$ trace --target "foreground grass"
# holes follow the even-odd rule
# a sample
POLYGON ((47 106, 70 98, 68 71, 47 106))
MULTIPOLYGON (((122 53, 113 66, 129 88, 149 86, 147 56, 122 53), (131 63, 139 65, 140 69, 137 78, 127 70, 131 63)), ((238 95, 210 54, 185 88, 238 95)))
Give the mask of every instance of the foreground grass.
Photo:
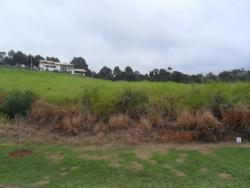
POLYGON ((179 84, 170 82, 160 83, 144 81, 140 82, 123 82, 125 81, 116 82, 94 79, 58 73, 46 72, 32 72, 25 70, 0 67, 0 92, 5 93, 14 89, 27 90, 31 90, 43 99, 53 103, 61 104, 69 100, 79 100, 86 89, 91 90, 96 90, 98 97, 95 95, 91 96, 95 99, 96 106, 107 108, 114 100, 119 92, 127 88, 144 92, 148 95, 151 103, 158 103, 162 100, 169 100, 174 104, 176 108, 181 107, 205 107, 211 104, 216 93, 220 92, 227 102, 236 104, 239 103, 243 104, 250 103, 250 83, 215 83, 202 85, 200 84, 179 84))
POLYGON ((72 148, 63 146, 43 145, 38 145, 30 144, 22 146, 33 151, 33 155, 19 159, 12 159, 8 157, 9 153, 17 150, 17 146, 8 144, 0 144, 0 185, 13 185, 21 187, 55 187, 61 188, 72 187, 76 188, 85 187, 150 187, 245 187, 249 187, 250 181, 250 148, 242 148, 233 146, 214 149, 204 153, 194 150, 185 150, 174 148, 164 152, 154 151, 150 157, 147 157, 148 149, 141 153, 141 157, 138 157, 135 147, 116 147, 118 148, 93 147, 72 148))

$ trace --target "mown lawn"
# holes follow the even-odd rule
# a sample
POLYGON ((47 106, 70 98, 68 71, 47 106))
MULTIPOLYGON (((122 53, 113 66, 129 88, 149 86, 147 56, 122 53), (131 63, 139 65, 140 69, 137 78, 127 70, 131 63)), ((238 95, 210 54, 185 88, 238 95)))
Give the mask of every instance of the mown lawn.
MULTIPOLYGON (((160 146, 150 147, 140 151, 141 146, 135 147, 122 146, 118 147, 77 147, 49 145, 26 144, 21 147, 33 151, 32 155, 18 159, 13 159, 9 157, 9 153, 17 150, 18 146, 11 144, 0 144, 0 185, 12 185, 20 187, 33 187, 64 188, 72 187, 76 188, 87 187, 129 187, 134 188, 139 187, 143 188, 150 187, 217 187, 248 188, 250 184, 250 147, 225 146, 212 149, 208 149, 204 144, 204 149, 198 150, 187 147, 186 149, 176 148, 168 149, 163 151, 164 147, 163 145, 159 151, 153 151, 149 157, 149 151, 153 148, 158 148, 160 146)), ((197 147, 202 148, 202 145, 197 147)))
POLYGON ((176 107, 205 107, 211 104, 215 95, 220 93, 227 102, 235 104, 239 103, 243 104, 250 103, 250 82, 244 83, 239 82, 237 83, 215 83, 202 85, 200 84, 180 84, 169 82, 162 83, 158 82, 150 82, 146 81, 138 82, 124 82, 126 81, 115 82, 70 75, 60 73, 44 72, 32 72, 27 70, 4 68, 6 67, 0 67, 0 94, 16 89, 23 90, 31 90, 43 99, 53 103, 61 104, 68 100, 79 100, 83 94, 85 90, 95 90, 97 94, 91 95, 99 106, 107 106, 114 101, 119 92, 127 88, 134 90, 141 91, 147 95, 148 95, 150 102, 154 103, 154 102, 158 103, 162 100, 168 100, 173 102, 176 107))

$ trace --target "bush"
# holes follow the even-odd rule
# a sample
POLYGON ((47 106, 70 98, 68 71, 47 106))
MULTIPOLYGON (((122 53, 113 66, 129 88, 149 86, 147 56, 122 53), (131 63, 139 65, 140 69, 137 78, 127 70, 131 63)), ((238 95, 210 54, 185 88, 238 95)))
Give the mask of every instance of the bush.
POLYGON ((221 91, 217 91, 213 97, 212 104, 211 102, 210 108, 214 116, 221 120, 223 118, 222 114, 224 110, 228 109, 231 105, 226 99, 223 95, 221 91))
POLYGON ((140 118, 140 116, 146 113, 146 105, 148 102, 148 96, 143 92, 135 91, 128 89, 126 90, 125 90, 119 95, 115 104, 115 112, 125 113, 130 115, 132 117, 138 119, 140 118))
POLYGON ((1 109, 2 113, 6 114, 7 118, 10 119, 14 118, 17 114, 24 116, 28 116, 27 115, 30 111, 34 100, 34 96, 32 92, 28 91, 24 92, 25 93, 18 91, 12 91, 5 97, 3 102, 1 106, 1 109))

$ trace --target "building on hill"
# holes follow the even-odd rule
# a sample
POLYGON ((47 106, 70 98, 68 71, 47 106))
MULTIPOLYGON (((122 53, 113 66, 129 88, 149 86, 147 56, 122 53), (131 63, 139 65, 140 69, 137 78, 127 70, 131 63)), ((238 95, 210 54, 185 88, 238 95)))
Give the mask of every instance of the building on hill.
POLYGON ((84 69, 73 69, 72 74, 77 74, 85 76, 87 71, 84 69))
POLYGON ((42 71, 47 71, 62 72, 66 72, 74 74, 80 74, 84 76, 85 76, 86 72, 86 70, 84 69, 74 69, 73 65, 69 63, 56 62, 52 61, 44 60, 40 60, 39 66, 39 70, 42 71))

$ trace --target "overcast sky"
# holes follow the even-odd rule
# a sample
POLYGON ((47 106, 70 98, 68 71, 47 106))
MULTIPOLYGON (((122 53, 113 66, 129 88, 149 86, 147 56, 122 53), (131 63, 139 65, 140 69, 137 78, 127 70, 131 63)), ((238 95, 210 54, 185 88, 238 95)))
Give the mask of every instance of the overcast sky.
POLYGON ((118 64, 122 69, 127 65, 144 73, 154 68, 166 68, 170 65, 175 70, 179 70, 186 73, 215 72, 237 68, 250 69, 250 0, 245 0, 0 0, 0 51, 21 50, 26 53, 39 54, 45 56, 55 56, 64 61, 69 61, 75 56, 81 56, 85 58, 91 69, 98 70, 105 65, 112 68, 118 64))

